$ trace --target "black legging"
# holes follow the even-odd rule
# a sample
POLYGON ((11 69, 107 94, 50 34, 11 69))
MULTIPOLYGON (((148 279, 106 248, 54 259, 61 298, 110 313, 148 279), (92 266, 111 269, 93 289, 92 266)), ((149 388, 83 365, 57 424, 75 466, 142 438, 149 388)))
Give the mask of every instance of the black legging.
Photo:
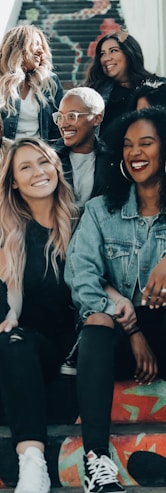
MULTIPOLYGON (((78 392, 79 408, 82 424, 82 431, 85 453, 92 449, 101 448, 108 450, 109 436, 110 414, 112 403, 114 383, 114 379, 127 379, 133 377, 135 362, 128 337, 123 330, 118 325, 114 330, 107 326, 95 325, 87 325, 83 328, 79 344, 77 374, 77 386, 78 392)), ((159 376, 166 379, 166 361, 165 357, 166 339, 166 312, 164 308, 151 310, 147 307, 140 307, 136 310, 138 323, 157 358, 159 372, 159 376)))
POLYGON ((4 333, 0 334, 0 387, 2 400, 12 434, 14 445, 16 446, 18 442, 26 440, 37 440, 46 443, 47 432, 45 383, 56 376, 60 366, 72 346, 69 334, 60 334, 57 338, 56 342, 48 339, 43 335, 31 330, 17 328, 8 333, 4 333))

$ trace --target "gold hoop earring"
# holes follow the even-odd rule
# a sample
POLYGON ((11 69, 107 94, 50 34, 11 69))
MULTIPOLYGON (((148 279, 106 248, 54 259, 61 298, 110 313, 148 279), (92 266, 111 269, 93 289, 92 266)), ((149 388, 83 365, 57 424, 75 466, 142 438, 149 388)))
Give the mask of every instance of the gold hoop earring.
POLYGON ((120 164, 119 167, 120 165, 120 170, 123 176, 124 176, 127 181, 132 182, 133 180, 128 177, 125 173, 123 167, 123 160, 121 160, 120 164))

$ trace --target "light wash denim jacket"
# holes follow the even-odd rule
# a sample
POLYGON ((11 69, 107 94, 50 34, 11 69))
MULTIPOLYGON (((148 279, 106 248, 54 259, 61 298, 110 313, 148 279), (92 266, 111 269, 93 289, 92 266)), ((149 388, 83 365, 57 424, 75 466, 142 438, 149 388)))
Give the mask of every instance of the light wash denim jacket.
POLYGON ((128 202, 121 209, 113 214, 109 213, 103 196, 96 197, 87 202, 84 213, 69 245, 67 253, 65 272, 65 281, 71 287, 73 300, 78 310, 82 320, 92 313, 97 312, 103 312, 112 315, 115 310, 115 305, 105 292, 104 287, 107 283, 111 284, 118 292, 132 301, 137 281, 141 293, 147 282, 150 273, 155 266, 166 253, 166 213, 161 213, 154 217, 150 228, 146 219, 138 214, 135 190, 135 185, 132 185, 128 202))
MULTIPOLYGON (((40 107, 38 115, 40 137, 48 143, 60 137, 60 134, 58 128, 54 123, 52 117, 53 112, 57 111, 61 100, 63 96, 63 90, 62 85, 57 75, 51 72, 50 76, 55 82, 57 86, 57 92, 56 92, 54 104, 51 100, 49 90, 45 94, 47 101, 47 103, 44 107, 43 103, 36 98, 38 102, 40 107)), ((1 113, 3 121, 4 127, 4 134, 6 138, 13 140, 15 139, 17 128, 20 111, 21 98, 20 100, 19 96, 15 103, 16 114, 12 114, 8 117, 6 112, 4 111, 1 113)))

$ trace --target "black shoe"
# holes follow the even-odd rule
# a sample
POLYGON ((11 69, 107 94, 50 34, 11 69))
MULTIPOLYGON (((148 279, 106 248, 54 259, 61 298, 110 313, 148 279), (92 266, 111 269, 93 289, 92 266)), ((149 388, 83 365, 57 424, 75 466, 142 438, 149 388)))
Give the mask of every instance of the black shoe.
POLYGON ((75 375, 77 374, 77 370, 76 367, 75 362, 69 361, 71 360, 67 360, 61 365, 60 370, 60 374, 67 375, 75 375))
POLYGON ((78 350, 79 336, 75 344, 69 354, 66 358, 63 364, 61 365, 60 370, 60 374, 67 375, 76 375, 77 373, 77 360, 78 350))
POLYGON ((115 463, 106 455, 97 455, 92 449, 85 457, 84 455, 85 470, 84 489, 85 493, 112 493, 125 492, 125 490, 119 482, 117 478, 118 469, 115 463))
POLYGON ((140 486, 147 487, 166 487, 166 457, 160 455, 156 453, 147 451, 137 451, 132 453, 128 461, 127 468, 129 473, 140 486))

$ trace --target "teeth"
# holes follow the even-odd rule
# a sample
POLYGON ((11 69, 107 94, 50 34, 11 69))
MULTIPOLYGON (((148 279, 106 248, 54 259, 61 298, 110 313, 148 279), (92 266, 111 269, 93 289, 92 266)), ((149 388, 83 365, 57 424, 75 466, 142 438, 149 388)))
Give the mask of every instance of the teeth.
POLYGON ((76 132, 74 131, 64 131, 64 135, 65 137, 69 137, 75 135, 76 132))
POLYGON ((37 187, 38 186, 44 185, 48 183, 48 180, 43 180, 41 181, 40 181, 32 185, 33 186, 37 187))
POLYGON ((115 65, 107 65, 106 68, 108 69, 112 69, 115 65))
POLYGON ((139 169, 149 164, 148 163, 147 161, 145 162, 146 161, 142 162, 132 162, 131 164, 132 168, 137 169, 139 169))

